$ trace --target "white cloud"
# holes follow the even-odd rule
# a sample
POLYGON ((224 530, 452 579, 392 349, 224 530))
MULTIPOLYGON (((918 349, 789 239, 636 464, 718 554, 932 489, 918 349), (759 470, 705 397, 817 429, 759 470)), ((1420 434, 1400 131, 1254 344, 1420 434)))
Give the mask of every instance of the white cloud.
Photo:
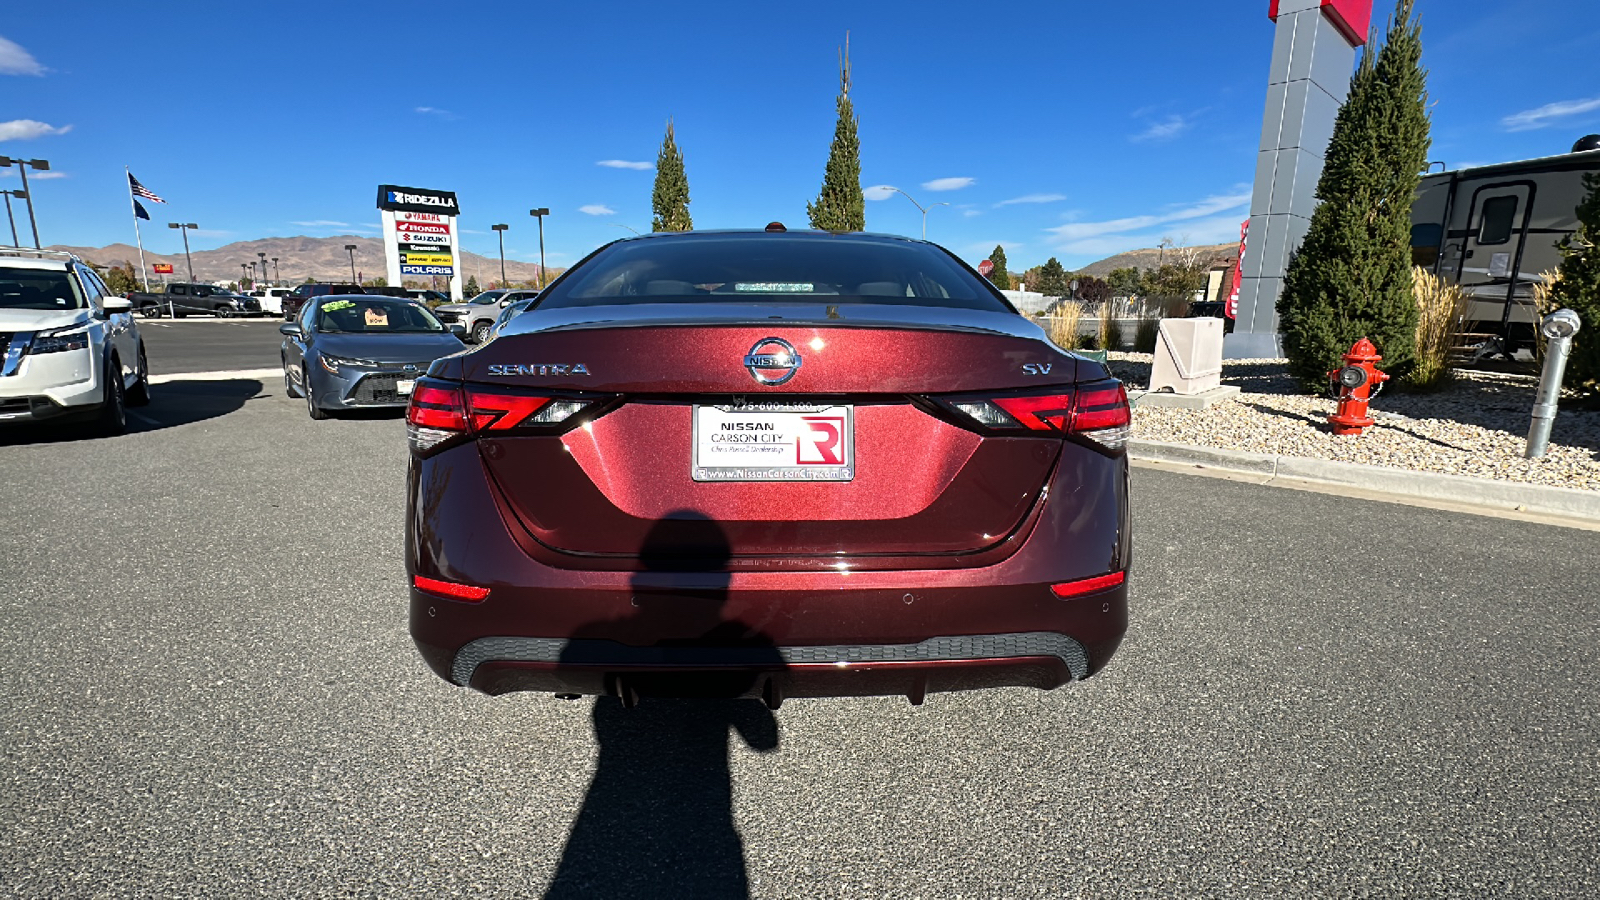
POLYGON ((43 136, 63 134, 71 130, 72 126, 53 127, 46 123, 27 119, 20 119, 0 123, 0 141, 15 140, 26 140, 38 138, 43 136))
POLYGON ((967 209, 962 211, 962 215, 967 218, 976 217, 982 215, 981 211, 973 209, 967 209))
POLYGON ((1211 196, 1197 203, 1160 213, 1093 222, 1073 222, 1047 229, 1051 246, 1066 253, 1107 255, 1126 250, 1156 245, 1162 235, 1150 233, 1152 229, 1180 223, 1179 229, 1188 244, 1220 243, 1237 237, 1240 215, 1235 211, 1248 205, 1252 195, 1241 187, 1231 193, 1211 196))
MULTIPOLYGON (((47 180, 67 178, 68 174, 61 171, 53 169, 41 172, 34 172, 28 176, 30 182, 38 180, 47 180)), ((5 178, 14 177, 21 178, 16 173, 18 167, 8 167, 10 168, 0 169, 0 178, 5 178)))
POLYGON ((1193 125, 1192 120, 1180 115, 1173 114, 1167 116, 1161 120, 1152 124, 1144 131, 1129 138, 1136 142, 1172 140, 1189 129, 1193 125))
POLYGON ((600 204, 588 204, 583 206, 579 207, 578 211, 593 216, 614 215, 616 211, 607 206, 600 204))
POLYGON ((1520 112, 1504 117, 1501 121, 1501 125, 1505 130, 1514 132, 1540 129, 1554 124, 1556 120, 1600 109, 1600 97, 1582 100, 1562 101, 1548 104, 1539 108, 1520 112))
POLYGON ((631 161, 616 159, 596 161, 596 165, 612 168, 636 170, 648 170, 653 168, 653 163, 642 161, 631 161))
POLYGON ((415 107, 415 112, 419 114, 430 115, 449 120, 453 120, 459 118, 453 112, 444 109, 424 106, 415 107))
POLYGON ((894 195, 896 189, 887 185, 877 185, 863 189, 863 195, 866 200, 875 201, 883 200, 894 195))
POLYGON ((946 177, 922 183, 921 187, 926 190, 935 191, 950 191, 965 188, 975 183, 975 179, 970 177, 946 177))
POLYGON ((996 207, 1018 204, 1043 204, 1056 202, 1067 199, 1066 195, 1051 193, 1047 194, 1031 194, 1006 200, 995 204, 996 207))
POLYGON ((0 37, 0 74, 27 75, 42 76, 46 71, 28 51, 10 40, 0 37))

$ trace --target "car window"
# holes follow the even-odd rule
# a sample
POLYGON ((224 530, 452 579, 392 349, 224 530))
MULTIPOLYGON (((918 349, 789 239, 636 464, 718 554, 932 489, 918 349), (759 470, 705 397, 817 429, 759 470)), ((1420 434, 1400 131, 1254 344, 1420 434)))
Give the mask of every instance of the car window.
POLYGON ((66 270, 35 270, 16 268, 0 268, 0 309, 50 310, 55 311, 86 308, 88 304, 79 286, 66 270))
POLYGON ((86 268, 79 268, 80 275, 84 280, 88 292, 96 296, 111 296, 111 292, 93 270, 86 268))
POLYGON ((542 309, 615 304, 698 302, 761 303, 862 303, 963 308, 1003 312, 1014 311, 998 293, 939 247, 920 243, 848 236, 819 239, 815 236, 754 233, 619 242, 602 249, 574 269, 562 281, 543 292, 542 309))
POLYGON ((321 333, 424 333, 445 331, 443 324, 421 305, 412 301, 406 301, 361 297, 357 299, 338 299, 321 302, 317 312, 315 330, 321 333))

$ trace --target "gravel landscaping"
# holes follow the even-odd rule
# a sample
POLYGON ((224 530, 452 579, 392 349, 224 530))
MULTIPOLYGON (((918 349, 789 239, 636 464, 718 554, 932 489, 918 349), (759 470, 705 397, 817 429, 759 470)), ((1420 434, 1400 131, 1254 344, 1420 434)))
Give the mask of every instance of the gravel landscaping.
MULTIPOLYGON (((1201 411, 1134 406, 1133 436, 1137 438, 1259 453, 1286 455, 1600 491, 1600 412, 1563 407, 1554 426, 1547 456, 1534 460, 1523 458, 1537 383, 1536 377, 1456 369, 1453 381, 1440 391, 1417 394, 1385 389, 1372 404, 1376 425, 1361 436, 1333 436, 1326 419, 1336 408, 1335 399, 1302 394, 1281 359, 1225 360, 1222 383, 1243 389, 1238 398, 1201 411)), ((1151 354, 1111 353, 1109 362, 1115 374, 1131 387, 1144 387, 1149 381, 1151 354)))

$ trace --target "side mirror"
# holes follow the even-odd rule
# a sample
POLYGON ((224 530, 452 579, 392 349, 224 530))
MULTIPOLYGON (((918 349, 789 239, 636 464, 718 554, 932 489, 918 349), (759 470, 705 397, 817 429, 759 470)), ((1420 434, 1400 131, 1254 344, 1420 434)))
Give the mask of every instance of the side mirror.
POLYGON ((127 299, 119 297, 103 297, 101 304, 103 309, 109 314, 123 313, 131 311, 132 307, 132 303, 127 299))
POLYGON ((299 324, 292 322, 286 322, 279 325, 278 331, 286 336, 297 337, 301 335, 301 330, 299 324))
POLYGON ((465 341, 466 335, 466 329, 464 325, 459 323, 453 323, 448 326, 450 333, 465 341))

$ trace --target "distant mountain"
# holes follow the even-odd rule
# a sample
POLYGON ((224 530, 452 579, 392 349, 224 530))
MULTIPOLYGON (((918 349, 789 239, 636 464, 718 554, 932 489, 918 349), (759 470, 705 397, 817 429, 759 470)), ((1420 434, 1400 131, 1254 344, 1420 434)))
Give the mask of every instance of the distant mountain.
MULTIPOLYGON (((196 250, 191 253, 196 281, 237 281, 244 273, 239 264, 259 261, 258 253, 264 253, 269 261, 276 256, 278 279, 287 284, 299 283, 310 277, 320 281, 350 281, 350 255, 343 247, 353 244, 357 247, 354 256, 356 271, 364 280, 385 275, 386 267, 381 239, 348 235, 322 238, 304 237, 272 238, 235 242, 213 250, 196 250)), ((102 247, 79 247, 53 244, 50 249, 69 251, 98 265, 119 265, 129 261, 137 269, 140 255, 136 246, 117 243, 102 247)), ((473 275, 483 287, 500 280, 500 260, 460 250, 464 278, 473 275)), ((145 250, 146 277, 158 284, 162 279, 147 268, 156 262, 173 264, 174 272, 168 280, 189 280, 184 254, 158 254, 145 250)), ((512 282, 537 281, 539 265, 509 260, 505 264, 506 277, 512 282)), ((551 267, 552 278, 563 270, 551 267)), ((430 279, 418 277, 424 284, 430 279)))
POLYGON ((1195 251, 1203 268, 1210 268, 1213 264, 1230 263, 1238 258, 1238 243, 1234 243, 1168 249, 1153 248, 1133 250, 1115 255, 1090 264, 1078 270, 1078 274, 1086 274, 1098 278, 1105 278, 1113 269, 1126 268, 1154 269, 1163 261, 1172 262, 1173 255, 1195 251))

